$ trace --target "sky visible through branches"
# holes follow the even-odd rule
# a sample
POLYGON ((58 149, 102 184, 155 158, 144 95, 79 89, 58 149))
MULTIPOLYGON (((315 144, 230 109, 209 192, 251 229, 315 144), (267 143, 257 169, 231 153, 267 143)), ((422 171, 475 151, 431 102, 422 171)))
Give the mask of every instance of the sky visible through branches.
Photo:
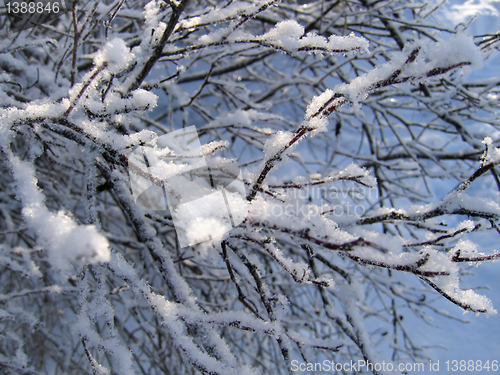
MULTIPOLYGON (((416 320, 414 323, 423 329, 422 336, 427 337, 428 344, 437 343, 443 346, 434 350, 436 360, 444 361, 452 359, 467 359, 472 358, 485 361, 490 357, 489 353, 496 353, 500 351, 500 329, 498 323, 498 315, 492 317, 465 315, 458 311, 452 314, 458 318, 467 320, 471 323, 452 328, 452 321, 440 320, 436 322, 440 329, 435 329, 431 327, 425 327, 416 320)), ((469 32, 473 35, 481 35, 495 32, 500 29, 500 1, 448 1, 443 9, 436 14, 437 19, 443 24, 463 23, 467 25, 470 21, 469 32)), ((495 306, 500 306, 500 296, 491 280, 496 280, 498 276, 497 263, 487 265, 477 274, 478 278, 474 280, 467 278, 465 282, 470 282, 469 286, 489 285, 489 290, 484 290, 484 294, 490 298, 495 306)), ((500 57, 496 56, 485 62, 484 68, 480 71, 472 71, 469 76, 485 78, 497 75, 497 68, 500 64, 500 57)), ((475 240, 483 246, 492 248, 497 246, 497 240, 491 237, 478 236, 475 240)), ((438 194, 446 194, 446 190, 439 184, 434 187, 434 191, 438 194)), ((479 185, 473 189, 478 193, 485 190, 479 185)), ((441 300, 440 307, 445 309, 448 303, 441 300)))
POLYGON ((9 374, 305 374, 295 364, 363 361, 385 366, 342 373, 404 374, 399 365, 441 360, 440 372, 446 373, 453 360, 470 360, 496 368, 500 351, 498 270, 500 225, 500 158, 499 1, 247 0, 222 2, 198 0, 93 0, 65 2, 42 0, 36 5, 2 2, 0 38, 0 371, 9 374))

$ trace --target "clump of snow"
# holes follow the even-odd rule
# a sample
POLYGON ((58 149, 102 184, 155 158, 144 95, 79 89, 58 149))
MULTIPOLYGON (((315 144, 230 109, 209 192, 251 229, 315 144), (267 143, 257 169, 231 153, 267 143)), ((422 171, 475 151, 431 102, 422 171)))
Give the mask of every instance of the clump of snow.
MULTIPOLYGON (((464 220, 458 225, 456 230, 458 231, 464 229, 468 232, 472 231, 475 227, 475 225, 473 221, 471 220, 464 220)), ((453 231, 448 231, 451 232, 453 231)))
POLYGON ((470 258, 479 256, 484 255, 478 251, 477 245, 472 242, 468 240, 459 240, 459 241, 455 247, 450 251, 450 256, 454 256, 459 250, 460 252, 460 257, 466 257, 470 258))
POLYGON ((481 166, 483 166, 490 163, 499 163, 500 161, 500 149, 493 146, 493 142, 491 138, 486 136, 482 142, 482 143, 486 145, 486 150, 481 159, 481 166))
POLYGON ((464 302, 474 311, 484 311, 487 316, 492 315, 496 315, 498 311, 494 308, 490 299, 483 295, 478 295, 475 291, 471 289, 463 290, 456 288, 453 289, 449 288, 444 291, 450 295, 460 301, 464 302))
POLYGON ((156 107, 158 98, 154 93, 141 89, 137 89, 132 91, 130 96, 124 97, 116 92, 109 92, 103 101, 97 96, 91 96, 82 100, 77 104, 80 106, 85 106, 85 108, 91 111, 95 114, 102 113, 120 113, 134 111, 138 111, 138 112, 150 110, 156 107))
POLYGON ((28 162, 24 162, 10 154, 10 162, 16 183, 16 192, 23 205, 22 214, 27 224, 36 234, 41 245, 47 249, 49 262, 54 268, 65 274, 72 269, 72 264, 96 263, 109 261, 110 255, 109 245, 107 239, 97 231, 96 227, 92 225, 78 225, 71 218, 61 211, 56 214, 50 212, 45 205, 43 195, 37 185, 32 166, 28 162))
POLYGON ((202 35, 198 40, 199 43, 204 44, 210 44, 215 43, 219 41, 231 31, 231 28, 227 27, 228 28, 220 28, 211 32, 208 34, 202 35))
POLYGON ((310 134, 313 136, 317 135, 319 133, 326 132, 328 127, 329 121, 327 117, 323 116, 316 116, 318 117, 311 118, 307 120, 307 128, 312 129, 310 134))
POLYGON ((470 63, 470 67, 476 69, 481 69, 483 62, 483 56, 471 37, 463 33, 458 33, 448 40, 435 43, 428 40, 424 42, 411 43, 405 46, 403 53, 408 53, 416 48, 420 48, 419 53, 414 63, 408 65, 403 76, 414 76, 419 77, 431 70, 435 68, 446 67, 462 62, 466 62, 470 63))
POLYGON ((366 39, 356 36, 352 33, 348 36, 344 37, 332 35, 327 39, 323 36, 312 33, 303 36, 305 31, 304 27, 294 20, 288 20, 277 23, 275 27, 263 35, 258 37, 257 39, 270 45, 284 50, 290 53, 294 53, 300 49, 307 51, 338 52, 345 53, 358 50, 362 52, 367 52, 369 43, 366 39))
POLYGON ((348 36, 342 36, 331 35, 328 39, 328 48, 334 50, 346 50, 346 51, 358 49, 363 53, 369 53, 369 41, 364 38, 355 36, 355 34, 351 32, 348 36))
MULTIPOLYGON (((37 100, 28 104, 22 109, 12 107, 2 111, 1 116, 6 123, 11 123, 23 120, 39 118, 55 118, 61 116, 67 108, 69 101, 64 101, 60 103, 52 103, 46 100, 37 100)), ((3 129, 8 131, 8 126, 3 129)))
POLYGON ((461 209, 468 210, 471 212, 481 212, 496 215, 500 215, 500 205, 496 202, 490 199, 486 199, 479 197, 474 197, 467 194, 463 192, 453 192, 445 197, 446 205, 446 209, 450 212, 461 209))
MULTIPOLYGON (((423 265, 419 269, 423 271, 428 271, 448 273, 450 275, 458 275, 458 268, 457 264, 449 261, 448 253, 438 251, 430 246, 425 246, 422 251, 429 255, 428 261, 423 265)), ((443 283, 447 283, 454 278, 451 276, 446 276, 442 278, 443 283)))
POLYGON ((344 179, 352 177, 362 179, 362 182, 371 187, 376 186, 377 180, 375 177, 373 177, 367 169, 358 165, 354 163, 351 163, 342 171, 336 173, 334 176, 340 179, 344 179))
MULTIPOLYGON (((209 189, 202 189, 202 186, 198 185, 198 189, 206 190, 206 194, 203 198, 192 200, 175 205, 171 194, 168 195, 170 208, 177 207, 172 213, 181 246, 184 247, 202 243, 200 248, 204 251, 213 245, 220 242, 226 233, 243 221, 246 215, 246 202, 244 195, 226 190, 221 188, 214 192, 209 189)), ((186 187, 190 186, 186 184, 183 193, 186 194, 186 187)))
MULTIPOLYGON (((294 136, 294 134, 290 132, 279 131, 267 141, 264 147, 264 156, 265 154, 264 160, 269 160, 279 152, 286 146, 290 143, 294 136)), ((290 152, 291 150, 290 148, 286 151, 290 152)))
POLYGON ((320 173, 311 173, 310 175, 309 173, 309 178, 312 180, 320 180, 322 176, 320 173))
POLYGON ((318 96, 313 97, 312 101, 309 104, 306 110, 306 118, 310 118, 320 110, 325 104, 325 103, 333 97, 333 91, 330 89, 328 89, 318 96))
MULTIPOLYGON (((490 299, 485 296, 477 294, 474 290, 471 289, 463 290, 459 288, 458 276, 454 277, 448 277, 441 280, 435 280, 437 285, 449 296, 463 305, 466 306, 473 311, 484 312, 488 315, 494 315, 498 312, 494 308, 490 299)), ((468 311, 465 309, 464 313, 468 311)))
POLYGON ((144 9, 143 14, 147 25, 151 27, 152 25, 153 27, 157 25, 159 21, 158 21, 161 5, 160 7, 161 1, 155 0, 150 0, 144 7, 144 9))
POLYGON ((96 54, 94 58, 94 64, 98 67, 100 67, 107 63, 107 69, 112 73, 117 73, 127 68, 132 61, 134 60, 135 56, 130 50, 123 39, 119 38, 115 38, 107 42, 96 54))
POLYGON ((9 74, 5 72, 1 72, 3 73, 0 73, 0 82, 9 82, 11 79, 9 74))
POLYGON ((104 102, 104 106, 107 112, 117 112, 135 110, 139 110, 152 109, 157 106, 157 101, 158 97, 154 93, 141 89, 137 89, 131 92, 131 97, 127 98, 122 98, 115 94, 107 96, 104 102))
POLYGON ((150 130, 144 129, 139 132, 129 135, 122 137, 125 141, 125 146, 124 144, 123 148, 128 147, 142 143, 145 144, 154 144, 156 141, 158 137, 156 133, 150 130))
POLYGON ((302 46, 302 43, 298 40, 304 33, 304 28, 297 22, 293 20, 288 20, 277 23, 275 27, 265 34, 260 37, 261 40, 269 42, 276 46, 284 49, 288 51, 296 50, 302 46))

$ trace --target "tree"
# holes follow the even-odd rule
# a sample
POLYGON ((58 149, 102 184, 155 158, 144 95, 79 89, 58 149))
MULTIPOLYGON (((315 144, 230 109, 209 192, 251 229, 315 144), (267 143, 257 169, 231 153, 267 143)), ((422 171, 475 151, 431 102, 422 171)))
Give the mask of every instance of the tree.
MULTIPOLYGON (((499 251, 481 250, 473 240, 476 233, 498 236, 500 208, 493 198, 500 187, 498 137, 498 79, 468 79, 463 72, 481 68, 482 61, 498 51, 499 34, 468 37, 465 32, 441 26, 433 17, 438 7, 416 1, 226 1, 75 1, 61 17, 22 31, 13 31, 4 11, 0 52, 1 152, 1 225, 0 367, 5 373, 138 374, 272 374, 300 372, 297 363, 365 361, 366 366, 343 368, 339 373, 399 373, 397 364, 429 358, 415 332, 405 325, 404 315, 414 313, 426 322, 430 314, 447 314, 434 306, 429 296, 441 295, 459 308, 478 313, 495 313, 490 301, 471 290, 460 290, 459 281, 470 265, 500 258, 499 251), (247 192, 235 207, 244 207, 241 225, 226 233, 220 221, 191 213, 184 223, 196 225, 184 233, 194 246, 180 247, 176 232, 176 210, 144 209, 132 190, 131 179, 136 174, 151 185, 166 186, 145 161, 134 160, 134 150, 148 147, 161 165, 182 168, 189 164, 174 148, 159 144, 162 135, 195 125, 205 161, 212 167, 243 183, 247 192), (481 196, 470 193, 471 185, 482 183, 481 196), (219 166, 237 164, 242 175, 219 166), (446 194, 435 193, 438 182, 447 189, 446 194), (196 238, 210 239, 196 245, 196 238)), ((228 189, 226 198, 237 200, 242 194, 228 189)), ((184 184, 170 194, 189 194, 184 184)))

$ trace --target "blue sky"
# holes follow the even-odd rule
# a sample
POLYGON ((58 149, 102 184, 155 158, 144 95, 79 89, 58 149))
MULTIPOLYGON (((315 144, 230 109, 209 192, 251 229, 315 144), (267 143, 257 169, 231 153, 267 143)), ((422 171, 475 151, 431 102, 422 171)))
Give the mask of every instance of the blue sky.
MULTIPOLYGON (((461 324, 455 321, 436 316, 435 324, 442 328, 429 327, 416 319, 414 329, 422 331, 421 338, 430 344, 446 346, 448 350, 435 348, 430 351, 435 359, 440 361, 440 374, 472 374, 469 372, 459 372, 447 371, 445 361, 460 360, 491 360, 496 360, 500 362, 500 288, 500 262, 481 264, 474 270, 475 276, 466 277, 463 281, 463 287, 489 286, 490 290, 480 290, 480 293, 491 299, 499 314, 488 317, 483 315, 477 316, 471 313, 465 314, 457 307, 444 299, 436 302, 436 306, 447 311, 455 317, 471 321, 467 324, 461 324)), ((447 2, 439 13, 433 16, 450 26, 460 23, 467 24, 475 16, 466 33, 473 35, 479 35, 498 32, 500 28, 500 0, 453 0, 447 2)), ((499 76, 500 57, 497 51, 495 56, 486 61, 482 71, 471 73, 475 76, 491 77, 499 76)), ((479 245, 489 249, 500 249, 496 236, 488 237, 475 239, 479 245)), ((500 371, 484 371, 480 374, 500 373, 500 371)))

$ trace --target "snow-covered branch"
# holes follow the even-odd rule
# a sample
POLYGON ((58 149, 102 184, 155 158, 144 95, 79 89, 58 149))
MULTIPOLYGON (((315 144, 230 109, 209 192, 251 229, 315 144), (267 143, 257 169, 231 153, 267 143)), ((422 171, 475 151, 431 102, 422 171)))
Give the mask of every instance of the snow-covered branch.
MULTIPOLYGON (((5 13, 0 20, 0 150, 0 372, 8 374, 82 373, 109 374, 294 374, 296 363, 311 364, 325 360, 337 363, 357 362, 393 364, 393 370, 363 369, 355 373, 395 374, 399 363, 426 362, 434 354, 420 338, 407 314, 433 325, 444 317, 459 325, 461 310, 494 315, 496 307, 477 288, 463 289, 463 279, 474 267, 500 259, 496 238, 500 233, 500 158, 499 81, 487 58, 497 57, 499 39, 496 30, 474 37, 436 22, 445 10, 412 0, 380 2, 242 0, 223 2, 187 0, 93 1, 75 3, 51 21, 19 31, 5 13), (436 299, 450 301, 448 309, 436 303, 436 299)), ((483 286, 489 282, 485 275, 477 282, 483 286)))

